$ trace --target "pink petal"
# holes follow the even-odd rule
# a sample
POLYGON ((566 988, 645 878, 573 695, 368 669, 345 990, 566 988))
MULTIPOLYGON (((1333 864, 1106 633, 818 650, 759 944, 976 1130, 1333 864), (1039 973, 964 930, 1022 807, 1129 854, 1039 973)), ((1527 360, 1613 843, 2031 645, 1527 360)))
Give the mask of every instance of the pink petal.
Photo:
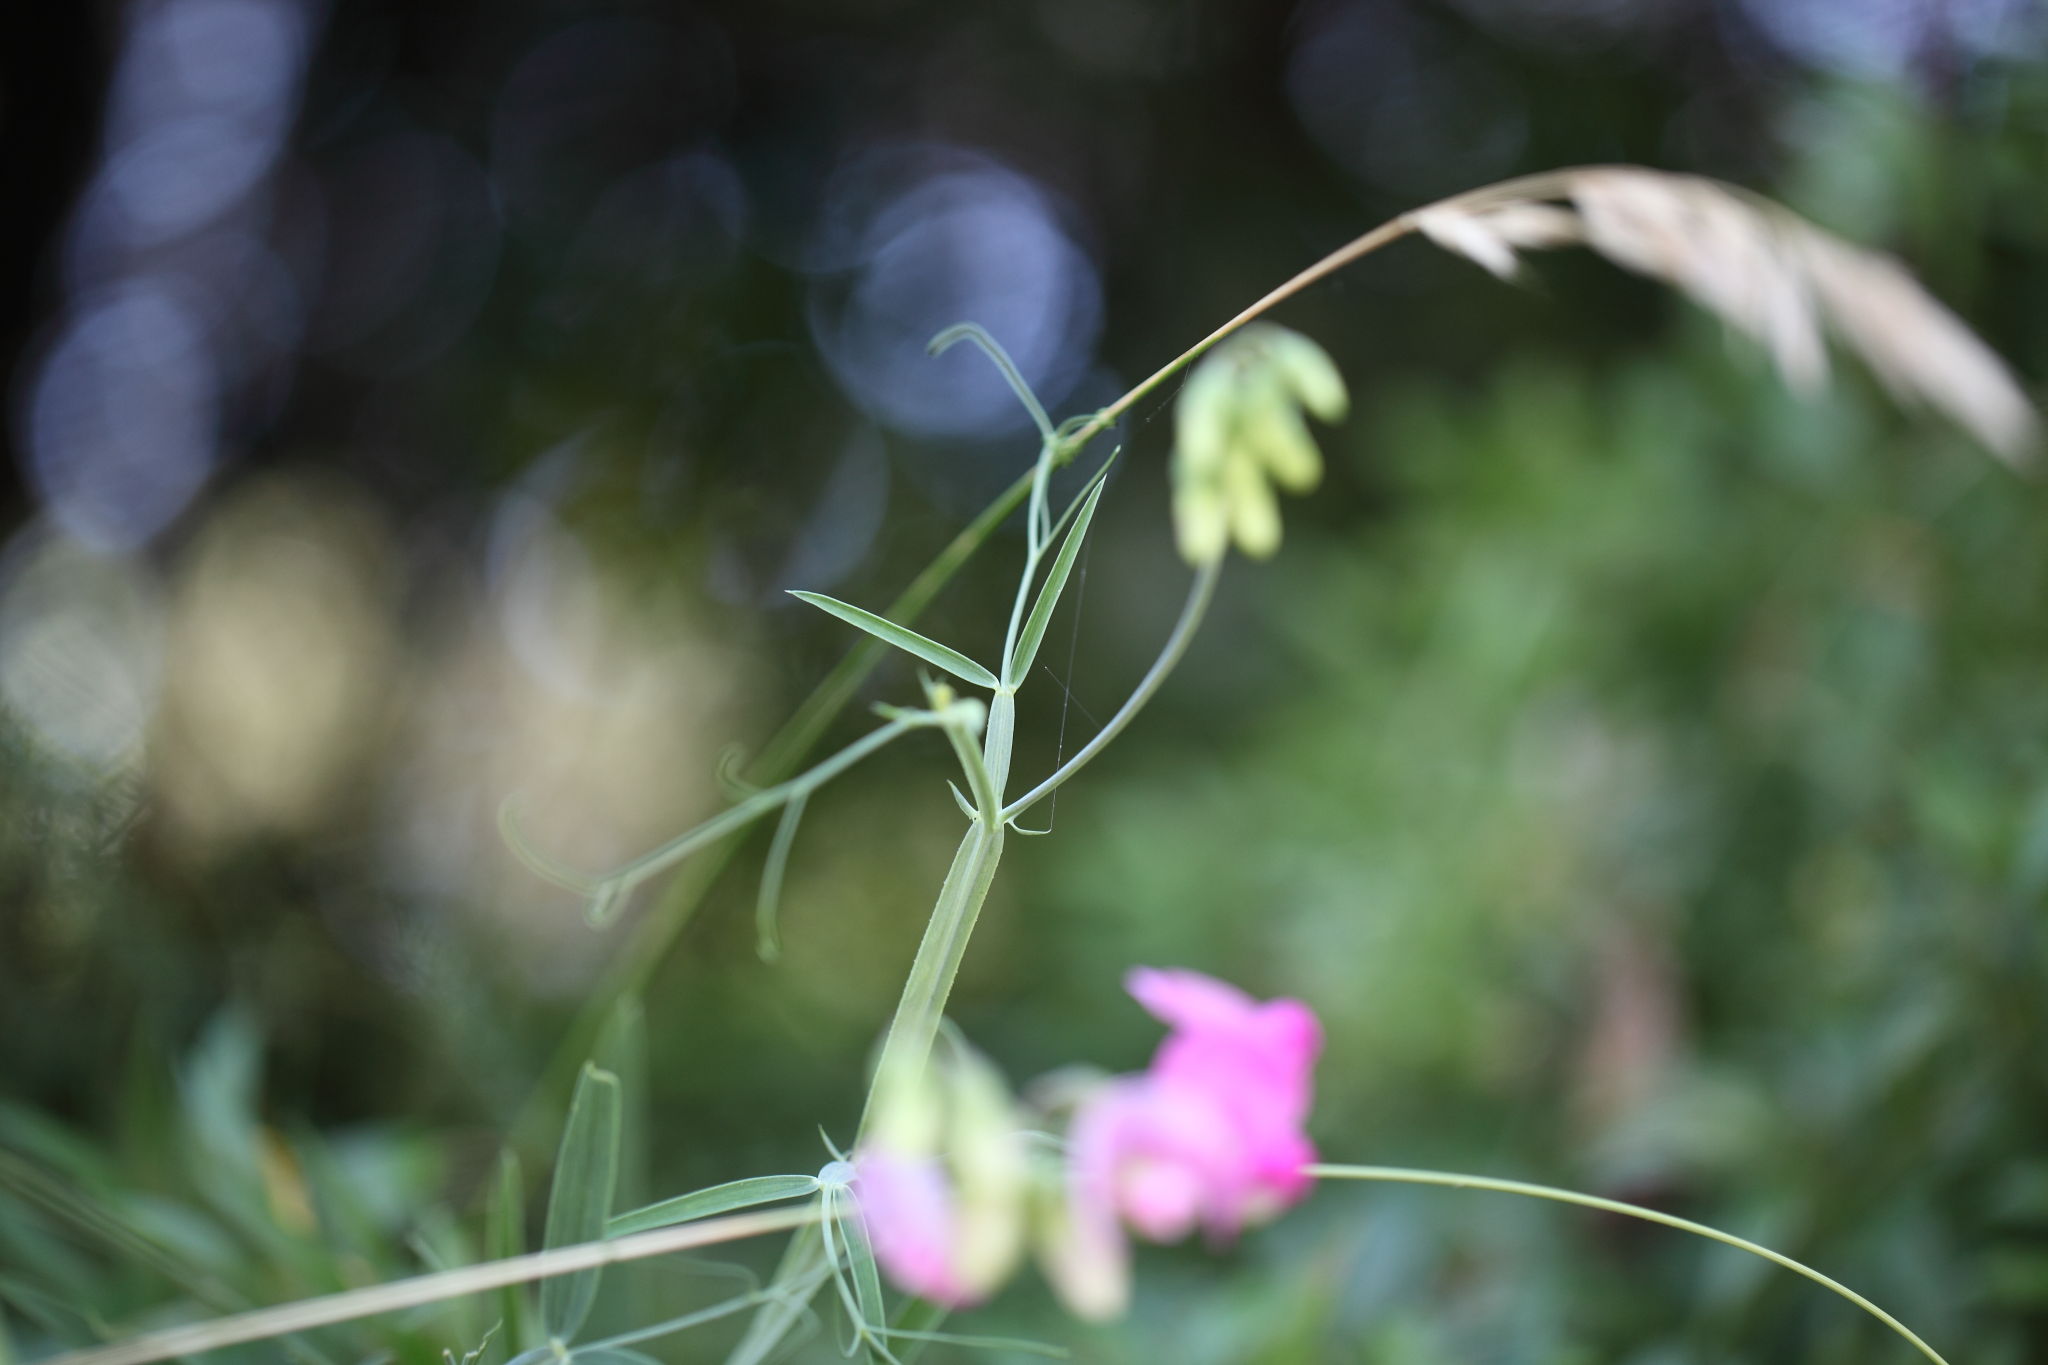
POLYGON ((897 1286, 917 1296, 951 1307, 965 1306, 974 1297, 960 1281, 954 1267, 957 1226, 953 1194, 939 1160, 878 1150, 857 1154, 855 1164, 857 1174, 852 1186, 877 1262, 897 1286))
POLYGON ((1137 967, 1128 972, 1125 982, 1128 993, 1147 1011, 1171 1027, 1192 1032, 1220 1031, 1227 1033, 1237 1031, 1257 1007, 1252 998, 1234 986, 1193 970, 1137 967))

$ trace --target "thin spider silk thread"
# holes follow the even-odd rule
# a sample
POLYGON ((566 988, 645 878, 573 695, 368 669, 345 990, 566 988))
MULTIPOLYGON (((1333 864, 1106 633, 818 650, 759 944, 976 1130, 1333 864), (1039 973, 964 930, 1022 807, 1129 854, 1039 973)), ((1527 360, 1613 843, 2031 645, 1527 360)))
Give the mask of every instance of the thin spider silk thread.
MULTIPOLYGON (((1076 593, 1071 617, 1069 654, 1065 679, 1058 679, 1063 698, 1056 744, 1055 773, 1064 762, 1064 741, 1070 708, 1075 704, 1071 684, 1076 659, 1079 625, 1084 606, 1089 557, 1092 552, 1093 537, 1084 542, 1077 570, 1076 593)), ((1058 789, 1054 789, 1048 809, 1045 828, 1048 833, 1055 827, 1058 789)))

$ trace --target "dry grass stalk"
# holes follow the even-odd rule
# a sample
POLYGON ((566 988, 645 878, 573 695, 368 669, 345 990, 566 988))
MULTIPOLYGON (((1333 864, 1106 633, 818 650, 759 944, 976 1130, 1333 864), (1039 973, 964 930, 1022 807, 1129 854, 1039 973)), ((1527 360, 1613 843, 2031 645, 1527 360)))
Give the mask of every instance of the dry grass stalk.
POLYGON ((1790 386, 1808 392, 1827 380, 1828 364, 1821 333, 1829 329, 1903 399, 1922 401, 1948 414, 2011 464, 2028 460, 2039 435, 2036 412, 2003 362, 1892 258, 1847 243, 1776 205, 1710 179, 1624 167, 1602 167, 1553 172, 1462 195, 1414 213, 1412 224, 1438 244, 1505 278, 1513 277, 1520 251, 1583 244, 1630 270, 1669 282, 1763 344, 1790 386))

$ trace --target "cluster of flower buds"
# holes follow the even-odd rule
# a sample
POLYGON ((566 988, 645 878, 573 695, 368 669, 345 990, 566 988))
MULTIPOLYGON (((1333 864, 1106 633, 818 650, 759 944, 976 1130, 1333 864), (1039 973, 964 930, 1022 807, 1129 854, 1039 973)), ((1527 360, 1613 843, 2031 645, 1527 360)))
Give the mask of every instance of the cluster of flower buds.
POLYGON ((1270 483, 1297 494, 1313 489, 1321 478, 1322 459, 1301 415, 1302 407, 1326 422, 1340 421, 1348 409, 1348 395, 1336 367, 1321 347, 1306 337, 1276 325, 1260 323, 1245 327, 1206 356, 1182 390, 1176 406, 1176 446, 1173 463, 1173 510, 1178 545, 1183 558, 1199 567, 1219 561, 1233 540, 1247 555, 1262 559, 1274 553, 1282 540, 1279 507, 1270 483))
POLYGON ((1073 1312, 1096 1320, 1120 1314, 1130 1296, 1127 1229, 1152 1242, 1177 1241, 1199 1227, 1215 1242, 1273 1217, 1306 1194, 1314 1151, 1304 1132, 1322 1031, 1312 1011, 1296 1000, 1255 1001, 1234 987, 1192 971, 1140 968, 1127 979, 1132 996, 1171 1030, 1144 1072, 1067 1088, 1057 1107, 1070 1113, 1064 1144, 1034 1152, 1024 1137, 1025 1118, 987 1062, 955 1042, 916 1077, 881 1077, 871 1132, 855 1155, 853 1190, 878 1262, 898 1288, 956 1308, 982 1301, 1008 1277, 1029 1239, 1052 1285, 1073 1312))

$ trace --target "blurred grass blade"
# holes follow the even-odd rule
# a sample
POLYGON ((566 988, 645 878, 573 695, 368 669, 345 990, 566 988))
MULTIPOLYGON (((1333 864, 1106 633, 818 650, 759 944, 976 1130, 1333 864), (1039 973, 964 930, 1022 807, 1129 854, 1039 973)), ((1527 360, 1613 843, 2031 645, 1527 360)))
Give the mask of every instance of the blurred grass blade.
POLYGON ((785 1339, 801 1324, 812 1317, 808 1303, 830 1276, 824 1221, 807 1223, 790 1239, 771 1281, 771 1291, 778 1291, 749 1324, 744 1335, 728 1355, 724 1365, 759 1365, 776 1355, 785 1339), (824 1266, 824 1273, 813 1274, 824 1266))
POLYGON ((183 1155, 193 1182, 216 1210, 233 1222, 244 1235, 275 1250, 276 1231, 265 1196, 257 1097, 261 1078, 263 1043, 256 1025, 244 1010, 231 1005, 216 1013, 181 1066, 178 1076, 184 1133, 183 1155))
MULTIPOLYGON (((573 1353, 575 1360, 603 1359, 600 1352, 618 1352, 641 1343, 677 1333, 779 1300, 783 1297, 781 1291, 753 1288, 748 1292, 688 1313, 639 1327, 576 1349, 573 1353)), ((628 1358, 645 1359, 632 1353, 628 1358)))
POLYGON ((8 1194, 63 1221, 67 1226, 154 1270, 210 1308, 240 1307, 242 1302, 202 1266, 173 1253, 121 1211, 90 1192, 72 1175, 58 1177, 0 1148, 0 1194, 8 1194))
POLYGON ((581 1365, 662 1365, 658 1360, 640 1352, 618 1346, 575 1350, 573 1360, 581 1365))
POLYGON ((1018 687, 1029 672, 1087 533, 1104 487, 1098 482, 1082 504, 1073 525, 1067 534, 1041 588, 1021 635, 1005 681, 1012 688, 1018 687))
POLYGON ((791 847, 808 798, 808 792, 798 791, 786 804, 775 831, 762 873, 756 908, 757 953, 764 962, 773 962, 781 956, 778 923, 779 904, 791 847))
POLYGON ((736 1180, 682 1195, 612 1217, 605 1225, 605 1236, 615 1237, 685 1222, 762 1204, 815 1194, 820 1182, 811 1175, 773 1175, 736 1180))
POLYGON ((18 1314, 32 1323, 48 1336, 60 1340, 82 1337, 90 1339, 96 1336, 98 1324, 83 1310, 65 1303, 37 1287, 8 1275, 0 1274, 0 1302, 12 1302, 18 1314))
MULTIPOLYGON (((497 1177, 485 1215, 484 1252, 489 1259, 504 1259, 525 1253, 525 1194, 522 1168, 516 1152, 509 1147, 501 1149, 497 1177)), ((500 1293, 499 1311, 508 1345, 515 1351, 528 1342, 532 1308, 529 1290, 524 1286, 509 1286, 500 1293)))
POLYGON ((964 655, 877 615, 825 595, 792 589, 790 594, 973 685, 995 690, 1000 683, 993 673, 964 655))
MULTIPOLYGON (((558 1157, 545 1225, 544 1250, 599 1240, 604 1236, 618 1172, 622 1106, 618 1080, 611 1074, 586 1063, 571 1106, 558 1157)), ((540 1295, 542 1322, 552 1340, 571 1341, 587 1317, 599 1283, 600 1269, 594 1268, 543 1280, 540 1295)))

